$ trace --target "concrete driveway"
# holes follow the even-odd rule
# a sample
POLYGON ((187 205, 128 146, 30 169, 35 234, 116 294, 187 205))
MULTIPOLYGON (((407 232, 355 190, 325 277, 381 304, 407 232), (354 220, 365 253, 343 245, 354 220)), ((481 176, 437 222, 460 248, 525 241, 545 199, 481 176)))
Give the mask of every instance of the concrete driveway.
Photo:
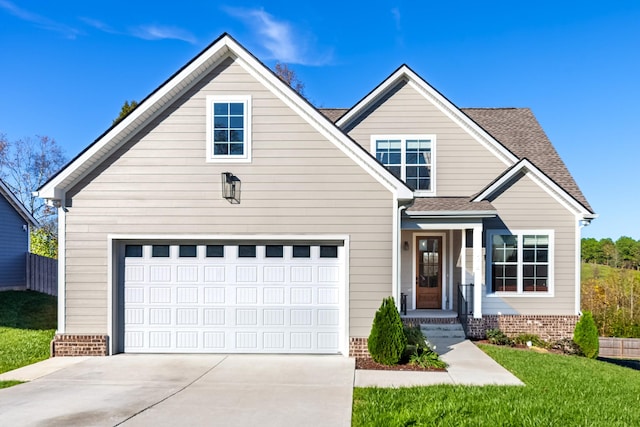
POLYGON ((110 357, 90 358, 30 382, 9 388, 0 390, 0 424, 22 426, 174 426, 178 425, 201 426, 229 425, 238 426, 280 426, 295 425, 350 426, 354 374, 354 360, 340 356, 198 355, 117 355, 110 357))

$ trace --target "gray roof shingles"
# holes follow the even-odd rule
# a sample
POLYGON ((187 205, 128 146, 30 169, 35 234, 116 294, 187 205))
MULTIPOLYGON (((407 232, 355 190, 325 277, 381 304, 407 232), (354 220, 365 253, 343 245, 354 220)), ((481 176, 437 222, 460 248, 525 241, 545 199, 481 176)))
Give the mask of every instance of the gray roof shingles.
MULTIPOLYGON (((594 212, 564 163, 560 157, 537 120, 529 108, 461 108, 461 111, 482 128, 517 157, 521 159, 526 158, 557 184, 570 194, 576 200, 592 213, 594 212)), ((350 109, 333 109, 319 109, 319 111, 334 122, 344 115, 350 109)))
POLYGON ((416 198, 414 202, 407 210, 409 213, 414 212, 438 212, 442 211, 453 212, 496 212, 496 209, 487 201, 473 202, 469 197, 425 197, 421 198, 416 198))

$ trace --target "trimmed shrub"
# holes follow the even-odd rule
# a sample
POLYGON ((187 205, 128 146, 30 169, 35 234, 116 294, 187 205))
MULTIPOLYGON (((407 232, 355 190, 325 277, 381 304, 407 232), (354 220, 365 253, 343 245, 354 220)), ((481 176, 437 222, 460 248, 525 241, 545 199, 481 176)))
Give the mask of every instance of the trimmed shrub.
POLYGON ((513 346, 513 341, 505 334, 501 330, 497 328, 487 329, 486 332, 487 339, 491 344, 498 345, 513 346))
POLYGON ((590 311, 585 311, 580 318, 575 327, 574 332, 573 340, 578 346, 584 355, 589 358, 597 358, 599 351, 599 339, 597 327, 590 311))
POLYGON ((426 339, 421 330, 419 326, 404 326, 404 334, 407 340, 407 346, 413 346, 422 348, 426 347, 426 339))
POLYGON ((396 365, 400 360, 407 344, 407 339, 404 333, 403 326, 400 316, 392 296, 384 299, 380 308, 376 312, 368 342, 368 350, 373 360, 384 365, 396 365))

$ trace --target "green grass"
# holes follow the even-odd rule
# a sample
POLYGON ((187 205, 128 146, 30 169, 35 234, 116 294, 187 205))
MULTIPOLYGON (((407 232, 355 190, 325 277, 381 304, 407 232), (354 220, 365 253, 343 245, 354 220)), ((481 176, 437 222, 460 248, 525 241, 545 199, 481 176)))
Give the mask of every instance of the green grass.
MULTIPOLYGON (((55 297, 29 291, 6 291, 0 293, 0 373, 2 373, 46 359, 50 356, 50 342, 55 332, 57 317, 57 305, 55 297)), ((15 382, 0 382, 0 388, 8 387, 15 384, 15 382)))
POLYGON ((640 271, 635 270, 631 270, 613 267, 605 265, 588 263, 581 263, 581 280, 584 282, 590 279, 596 278, 600 278, 605 279, 616 273, 625 273, 629 272, 635 276, 637 280, 640 280, 640 271))
POLYGON ((526 387, 500 386, 452 386, 448 385, 394 389, 358 388, 354 389, 353 426, 429 426, 433 425, 456 426, 623 426, 640 425, 640 371, 579 357, 537 353, 502 347, 480 346, 483 350, 513 373, 525 383, 526 387))

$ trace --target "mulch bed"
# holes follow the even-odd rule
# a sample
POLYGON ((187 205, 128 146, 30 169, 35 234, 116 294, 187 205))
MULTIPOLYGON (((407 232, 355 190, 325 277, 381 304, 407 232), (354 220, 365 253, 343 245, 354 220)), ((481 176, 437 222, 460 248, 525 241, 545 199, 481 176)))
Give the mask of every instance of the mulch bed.
POLYGON ((417 365, 403 364, 389 366, 377 363, 370 358, 356 358, 356 369, 371 370, 403 371, 410 371, 433 372, 446 372, 446 369, 440 368, 423 368, 417 365))

